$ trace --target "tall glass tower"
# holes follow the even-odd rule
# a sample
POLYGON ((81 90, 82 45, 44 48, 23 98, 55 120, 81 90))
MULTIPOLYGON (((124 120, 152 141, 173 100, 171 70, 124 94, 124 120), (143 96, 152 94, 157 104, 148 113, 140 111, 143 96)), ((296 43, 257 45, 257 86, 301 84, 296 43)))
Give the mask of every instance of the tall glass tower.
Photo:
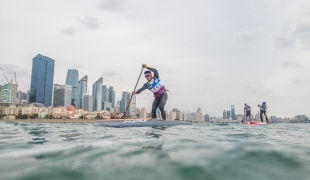
POLYGON ((72 86, 71 103, 72 106, 76 107, 77 101, 77 96, 79 75, 78 70, 74 69, 68 69, 66 80, 66 83, 64 84, 72 86))
POLYGON ((49 57, 38 54, 38 55, 33 58, 32 69, 31 81, 30 94, 30 103, 32 103, 36 102, 44 104, 46 106, 51 106, 52 104, 53 83, 54 73, 54 69, 55 61, 49 57))
POLYGON ((87 92, 87 87, 88 77, 87 75, 85 76, 81 79, 80 80, 78 83, 77 99, 77 103, 76 105, 77 107, 75 108, 79 109, 83 109, 83 99, 87 92))
POLYGON ((115 92, 112 85, 111 87, 110 85, 108 94, 109 96, 109 102, 112 103, 112 106, 114 109, 115 105, 115 92))
POLYGON ((235 112, 235 108, 234 105, 231 105, 231 118, 234 120, 236 120, 235 112))
POLYGON ((109 93, 108 89, 106 85, 103 85, 102 90, 102 101, 105 102, 109 102, 109 93))
POLYGON ((98 79, 93 85, 93 91, 92 95, 93 99, 93 111, 101 111, 102 109, 102 87, 103 79, 102 77, 98 79))

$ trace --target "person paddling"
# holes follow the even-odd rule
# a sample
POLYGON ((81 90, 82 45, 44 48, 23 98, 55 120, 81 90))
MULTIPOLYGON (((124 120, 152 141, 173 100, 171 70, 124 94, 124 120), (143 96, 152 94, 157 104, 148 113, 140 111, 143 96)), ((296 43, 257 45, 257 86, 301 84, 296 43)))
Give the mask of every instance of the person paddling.
POLYGON ((246 123, 249 116, 250 122, 252 122, 251 111, 251 107, 245 103, 244 106, 245 119, 246 123))
POLYGON ((266 102, 263 102, 260 106, 258 103, 258 107, 260 107, 260 118, 262 123, 263 121, 263 113, 265 117, 267 123, 269 123, 266 111, 267 111, 267 106, 266 102))
POLYGON ((161 111, 161 115, 163 120, 166 120, 166 113, 164 109, 164 107, 168 98, 167 91, 163 83, 159 78, 159 74, 157 70, 153 68, 149 67, 145 64, 142 64, 142 68, 143 67, 149 70, 144 72, 145 77, 147 80, 147 81, 143 86, 143 87, 137 90, 132 92, 133 95, 138 94, 147 89, 148 89, 153 93, 155 98, 152 105, 152 118, 155 119, 156 119, 156 110, 159 106, 159 110, 161 111), (154 74, 154 76, 152 76, 152 71, 154 74))

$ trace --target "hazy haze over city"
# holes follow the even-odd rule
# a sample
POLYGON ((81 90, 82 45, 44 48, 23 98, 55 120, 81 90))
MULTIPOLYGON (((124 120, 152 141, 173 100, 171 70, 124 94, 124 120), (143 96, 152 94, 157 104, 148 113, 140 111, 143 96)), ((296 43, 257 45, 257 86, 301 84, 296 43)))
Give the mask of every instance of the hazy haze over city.
MULTIPOLYGON (((0 1, 0 65, 9 77, 13 79, 13 72, 16 71, 19 90, 26 91, 30 89, 30 85, 32 58, 39 54, 55 59, 55 69, 54 84, 64 84, 68 68, 77 68, 81 79, 85 74, 89 76, 88 86, 90 94, 93 82, 103 76, 103 84, 114 87, 116 94, 116 100, 120 100, 122 91, 132 91, 139 75, 142 62, 159 70, 160 77, 170 91, 166 109, 170 110, 175 107, 181 110, 196 111, 196 107, 201 107, 203 113, 207 113, 211 116, 221 116, 224 109, 229 109, 231 105, 235 105, 236 113, 241 113, 245 102, 252 106, 254 112, 258 111, 257 104, 266 101, 269 107, 269 114, 285 117, 300 114, 310 115, 309 105, 310 99, 310 1, 300 0, 199 0, 191 1, 169 0, 130 1, 126 0, 96 0, 92 1, 70 0, 15 0, 13 1, 0 1)), ((145 107, 150 111, 153 98, 150 92, 146 91, 137 96, 137 107, 145 107)), ((0 84, 7 83, 1 73, 0 84)), ((138 86, 141 87, 146 79, 142 77, 138 86)))

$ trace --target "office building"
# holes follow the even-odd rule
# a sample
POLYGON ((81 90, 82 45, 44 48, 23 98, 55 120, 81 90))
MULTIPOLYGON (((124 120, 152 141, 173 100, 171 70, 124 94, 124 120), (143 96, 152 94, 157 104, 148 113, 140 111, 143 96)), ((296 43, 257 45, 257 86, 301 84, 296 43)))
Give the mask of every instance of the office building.
POLYGON ((71 105, 75 107, 76 107, 77 103, 77 96, 78 88, 79 74, 78 70, 74 69, 68 69, 67 74, 66 80, 65 84, 68 85, 70 85, 72 87, 71 100, 71 105))
POLYGON ((233 120, 237 120, 235 113, 235 109, 234 105, 231 105, 231 117, 233 120))
POLYGON ((120 107, 121 101, 117 101, 117 103, 115 107, 114 108, 114 112, 121 112, 120 109, 120 107))
POLYGON ((92 112, 92 103, 93 105, 92 100, 92 96, 90 95, 84 95, 83 98, 83 102, 82 100, 83 104, 82 107, 83 105, 83 110, 90 112, 92 112))
POLYGON ((112 107, 115 107, 115 92, 112 85, 111 87, 110 85, 108 94, 109 96, 109 100, 108 101, 112 103, 112 107))
POLYGON ((147 112, 145 108, 142 108, 140 112, 140 118, 147 118, 147 112))
POLYGON ((102 109, 102 87, 103 79, 102 77, 98 79, 93 85, 93 90, 92 94, 93 100, 93 111, 101 111, 102 109))
POLYGON ((85 76, 81 79, 80 80, 78 83, 77 99, 76 109, 83 109, 83 104, 84 96, 86 95, 87 91, 88 76, 87 75, 85 76))
POLYGON ((230 119, 231 116, 230 111, 225 112, 227 113, 227 119, 230 119))
POLYGON ((126 109, 128 102, 127 95, 128 97, 128 92, 123 92, 122 95, 120 106, 120 112, 123 113, 127 110, 126 109))
POLYGON ((205 122, 209 122, 210 118, 208 114, 205 114, 205 122))
POLYGON ((227 114, 225 109, 223 112, 223 119, 227 119, 227 114))
POLYGON ((49 57, 38 54, 37 56, 33 58, 32 69, 31 79, 30 94, 30 103, 35 103, 35 102, 44 104, 46 106, 51 106, 52 104, 53 89, 54 69, 55 61, 49 57))
POLYGON ((27 93, 20 91, 17 92, 17 97, 18 103, 27 102, 27 93))
POLYGON ((131 96, 131 93, 125 92, 123 92, 122 95, 122 99, 120 104, 120 106, 121 104, 120 109, 122 113, 126 113, 125 112, 128 105, 127 114, 125 115, 131 116, 135 116, 136 114, 136 96, 133 96, 129 105, 128 104, 130 100, 131 96))
POLYGON ((109 102, 109 90, 106 85, 103 85, 102 88, 102 101, 105 102, 109 102))
POLYGON ((3 103, 5 103, 16 104, 17 98, 17 90, 18 86, 17 84, 9 83, 8 84, 4 84, 1 88, 0 102, 3 103))
POLYGON ((103 102, 102 110, 104 110, 110 112, 110 113, 114 112, 114 108, 113 110, 112 105, 110 102, 103 102))
POLYGON ((54 94, 53 103, 53 107, 56 107, 61 106, 66 107, 70 105, 71 105, 72 89, 73 88, 69 85, 63 85, 55 84, 54 87, 54 94))

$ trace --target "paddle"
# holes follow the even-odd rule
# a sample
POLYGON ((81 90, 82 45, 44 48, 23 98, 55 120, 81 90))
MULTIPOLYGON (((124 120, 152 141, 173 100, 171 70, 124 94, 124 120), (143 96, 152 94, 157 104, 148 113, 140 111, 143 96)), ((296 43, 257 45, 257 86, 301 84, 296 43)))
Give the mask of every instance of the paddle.
MULTIPOLYGON (((131 94, 131 97, 127 105, 126 110, 123 116, 123 119, 125 119, 126 114, 128 110, 130 104, 133 96, 133 94, 131 94)), ((142 69, 140 73, 139 77, 135 86, 134 91, 135 91, 139 81, 144 68, 143 66, 142 69)))

